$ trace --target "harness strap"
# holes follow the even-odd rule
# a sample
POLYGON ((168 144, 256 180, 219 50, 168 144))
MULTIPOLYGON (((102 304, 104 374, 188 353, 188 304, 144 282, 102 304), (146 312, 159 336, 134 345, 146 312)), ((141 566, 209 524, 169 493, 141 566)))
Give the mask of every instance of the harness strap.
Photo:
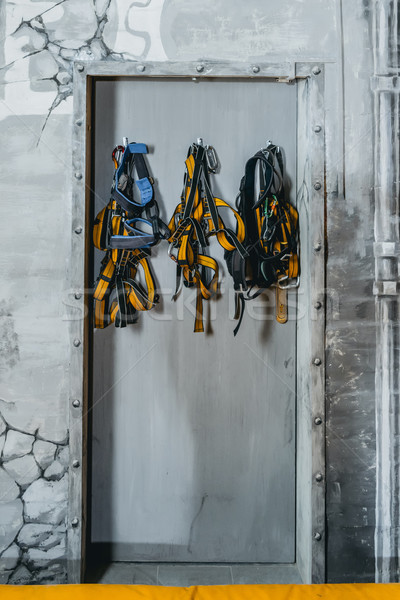
POLYGON ((149 176, 148 170, 143 155, 147 153, 147 148, 145 144, 132 143, 127 145, 124 151, 121 162, 115 173, 115 185, 112 191, 112 196, 121 207, 128 212, 138 208, 142 208, 153 199, 153 188, 149 176), (139 178, 135 181, 140 193, 140 203, 135 201, 131 187, 133 179, 131 175, 134 165, 139 178))
POLYGON ((238 212, 233 209, 225 202, 212 194, 206 150, 202 145, 193 144, 189 149, 185 164, 184 186, 180 201, 177 206, 169 223, 170 256, 177 263, 176 290, 173 299, 177 299, 182 279, 185 287, 196 287, 196 315, 194 327, 195 332, 204 332, 203 317, 203 301, 211 298, 218 291, 219 271, 217 261, 204 252, 209 243, 209 239, 214 235, 225 250, 238 250, 242 256, 246 256, 246 251, 243 245, 245 234, 244 224, 238 212), (217 210, 222 208, 232 210, 237 223, 237 233, 226 227, 217 210))
MULTIPOLYGON (((237 248, 225 252, 228 269, 234 279, 234 285, 236 292, 236 317, 239 321, 234 333, 238 332, 242 320, 245 302, 257 296, 265 289, 274 284, 285 289, 284 280, 297 280, 299 272, 299 262, 297 253, 298 223, 298 212, 284 197, 283 180, 284 168, 282 152, 273 143, 268 143, 266 148, 258 152, 246 162, 244 175, 241 181, 237 204, 239 213, 242 218, 246 232, 244 246, 248 254, 248 262, 251 269, 251 277, 246 280, 246 260, 239 255, 237 248), (253 292, 253 288, 258 288, 258 292, 253 292)), ((284 322, 284 306, 280 300, 280 312, 277 316, 279 322, 284 322)), ((279 300, 285 297, 282 293, 279 300)))
POLYGON ((158 301, 155 283, 148 259, 151 247, 162 237, 170 237, 170 232, 166 224, 160 219, 157 204, 154 199, 152 184, 144 157, 148 148, 143 144, 129 144, 125 149, 121 147, 117 148, 118 152, 113 152, 113 160, 116 168, 110 202, 99 213, 96 217, 93 230, 93 242, 97 248, 106 252, 94 290, 94 320, 96 328, 105 328, 112 322, 118 327, 124 327, 137 321, 139 311, 151 310, 158 301), (140 192, 140 204, 134 199, 132 191, 133 180, 132 173, 134 167, 137 175, 136 184, 140 192), (143 278, 142 284, 139 279, 139 270, 143 278), (142 212, 148 217, 143 219, 142 212))

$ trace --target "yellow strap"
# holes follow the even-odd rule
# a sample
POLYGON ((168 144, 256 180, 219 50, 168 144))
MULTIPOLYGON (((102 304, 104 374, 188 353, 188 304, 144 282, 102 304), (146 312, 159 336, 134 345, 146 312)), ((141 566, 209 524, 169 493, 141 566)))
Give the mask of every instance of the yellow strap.
POLYGON ((94 300, 103 300, 106 292, 111 283, 112 278, 115 270, 115 266, 112 260, 113 259, 109 259, 105 267, 101 270, 97 284, 94 293, 94 300))
POLYGON ((194 328, 194 332, 204 332, 203 315, 203 297, 201 292, 199 288, 197 288, 196 309, 196 314, 194 328))
POLYGON ((117 301, 115 300, 114 300, 111 305, 110 312, 110 322, 113 323, 114 323, 119 310, 119 306, 117 301))
MULTIPOLYGON (((170 233, 169 242, 174 244, 177 249, 177 256, 172 257, 182 269, 182 276, 189 285, 194 285, 197 289, 196 312, 194 331, 204 331, 203 320, 203 300, 208 300, 217 292, 219 275, 218 264, 213 258, 197 253, 197 248, 193 247, 193 242, 198 242, 196 231, 193 221, 196 221, 201 228, 205 219, 208 223, 208 232, 205 236, 215 235, 223 248, 227 250, 234 250, 235 246, 231 242, 225 228, 222 218, 218 215, 218 229, 216 231, 206 199, 200 195, 198 187, 194 190, 194 197, 193 206, 190 217, 193 220, 182 229, 180 218, 184 212, 186 204, 192 191, 193 178, 195 166, 194 156, 192 154, 185 160, 186 168, 185 185, 181 201, 176 207, 168 226, 170 233), (213 274, 209 283, 207 284, 196 266, 201 266, 211 270, 213 274)), ((232 211, 237 222, 237 231, 236 236, 240 243, 244 242, 245 234, 245 228, 244 223, 238 212, 220 198, 214 198, 216 208, 226 208, 232 211)))
MULTIPOLYGON (((219 207, 226 208, 232 211, 237 222, 237 231, 236 236, 239 242, 242 243, 245 237, 245 226, 243 220, 237 211, 224 201, 219 198, 214 198, 217 208, 219 207)), ((218 220, 219 230, 216 234, 218 241, 224 249, 232 251, 236 248, 229 240, 224 230, 225 226, 223 220, 219 215, 218 220)), ((215 228, 211 216, 209 212, 205 216, 208 221, 209 231, 212 232, 211 235, 215 235, 215 228)))
POLYGON ((97 329, 102 329, 108 326, 109 322, 108 315, 105 314, 105 301, 94 300, 94 327, 97 329))
MULTIPOLYGON (((105 226, 107 226, 108 218, 106 220, 106 216, 110 211, 115 211, 116 207, 116 200, 111 200, 102 210, 101 209, 95 218, 94 222, 93 233, 93 242, 96 248, 105 252, 107 248, 106 248, 101 245, 101 238, 103 234, 105 226)), ((114 221, 115 217, 113 219, 113 234, 117 233, 114 229, 114 221)))
POLYGON ((179 241, 178 252, 178 263, 182 266, 187 265, 191 268, 194 264, 194 254, 193 249, 189 241, 191 233, 193 229, 193 225, 191 223, 185 230, 179 241))
POLYGON ((98 214, 95 219, 93 230, 93 242, 96 248, 100 250, 105 250, 101 246, 101 238, 103 227, 105 213, 108 207, 108 206, 102 209, 98 214))
POLYGON ((298 277, 299 269, 299 262, 298 257, 296 254, 292 254, 290 258, 289 259, 289 264, 287 272, 288 277, 292 279, 294 279, 298 277))
POLYGON ((288 318, 287 299, 287 290, 281 289, 277 286, 276 289, 276 319, 279 323, 283 324, 287 322, 288 318))

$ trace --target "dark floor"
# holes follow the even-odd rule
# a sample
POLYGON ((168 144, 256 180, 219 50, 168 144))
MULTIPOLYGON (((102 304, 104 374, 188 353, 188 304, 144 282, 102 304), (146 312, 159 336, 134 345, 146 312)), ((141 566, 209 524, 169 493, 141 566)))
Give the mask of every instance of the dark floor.
POLYGON ((283 565, 234 564, 230 565, 160 563, 162 564, 148 563, 113 562, 106 565, 99 565, 89 571, 86 578, 86 583, 125 584, 135 584, 173 586, 212 585, 243 584, 279 584, 302 583, 296 565, 291 564, 283 565))

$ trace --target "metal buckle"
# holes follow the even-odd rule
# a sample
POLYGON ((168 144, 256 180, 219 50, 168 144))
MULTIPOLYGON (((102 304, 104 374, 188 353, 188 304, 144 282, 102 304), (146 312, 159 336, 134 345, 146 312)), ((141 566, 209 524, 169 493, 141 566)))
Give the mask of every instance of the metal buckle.
POLYGON ((247 292, 247 286, 245 290, 242 283, 239 284, 239 289, 234 290, 235 293, 237 294, 241 294, 243 295, 246 290, 247 292))
POLYGON ((294 283, 290 283, 286 285, 282 285, 281 286, 280 281, 289 279, 288 278, 287 276, 277 282, 276 287, 277 287, 282 290, 293 289, 298 288, 299 286, 300 280, 300 276, 297 276, 296 280, 294 283))
POLYGON ((177 257, 172 253, 174 248, 176 248, 176 246, 173 242, 169 244, 168 249, 168 255, 174 262, 178 262, 177 257))

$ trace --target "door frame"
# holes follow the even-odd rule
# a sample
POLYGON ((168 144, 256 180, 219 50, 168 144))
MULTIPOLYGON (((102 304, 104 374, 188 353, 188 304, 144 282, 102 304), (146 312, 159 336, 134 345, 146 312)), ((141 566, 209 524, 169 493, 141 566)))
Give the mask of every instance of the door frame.
POLYGON ((280 63, 188 62, 133 62, 80 61, 74 64, 74 96, 72 158, 72 174, 71 267, 67 276, 71 298, 69 322, 70 346, 70 362, 69 413, 71 466, 69 482, 68 521, 68 581, 73 584, 83 581, 85 570, 86 542, 88 526, 88 416, 91 405, 91 369, 92 335, 90 269, 92 255, 91 226, 93 219, 93 110, 95 81, 101 78, 170 78, 254 78, 297 86, 297 200, 300 207, 300 227, 306 227, 309 233, 306 244, 300 244, 301 280, 298 298, 303 299, 304 317, 297 323, 296 466, 296 564, 304 583, 321 583, 325 581, 326 520, 325 509, 325 327, 326 299, 325 276, 326 234, 326 177, 325 143, 326 117, 324 95, 326 75, 325 63, 284 62, 280 63))

